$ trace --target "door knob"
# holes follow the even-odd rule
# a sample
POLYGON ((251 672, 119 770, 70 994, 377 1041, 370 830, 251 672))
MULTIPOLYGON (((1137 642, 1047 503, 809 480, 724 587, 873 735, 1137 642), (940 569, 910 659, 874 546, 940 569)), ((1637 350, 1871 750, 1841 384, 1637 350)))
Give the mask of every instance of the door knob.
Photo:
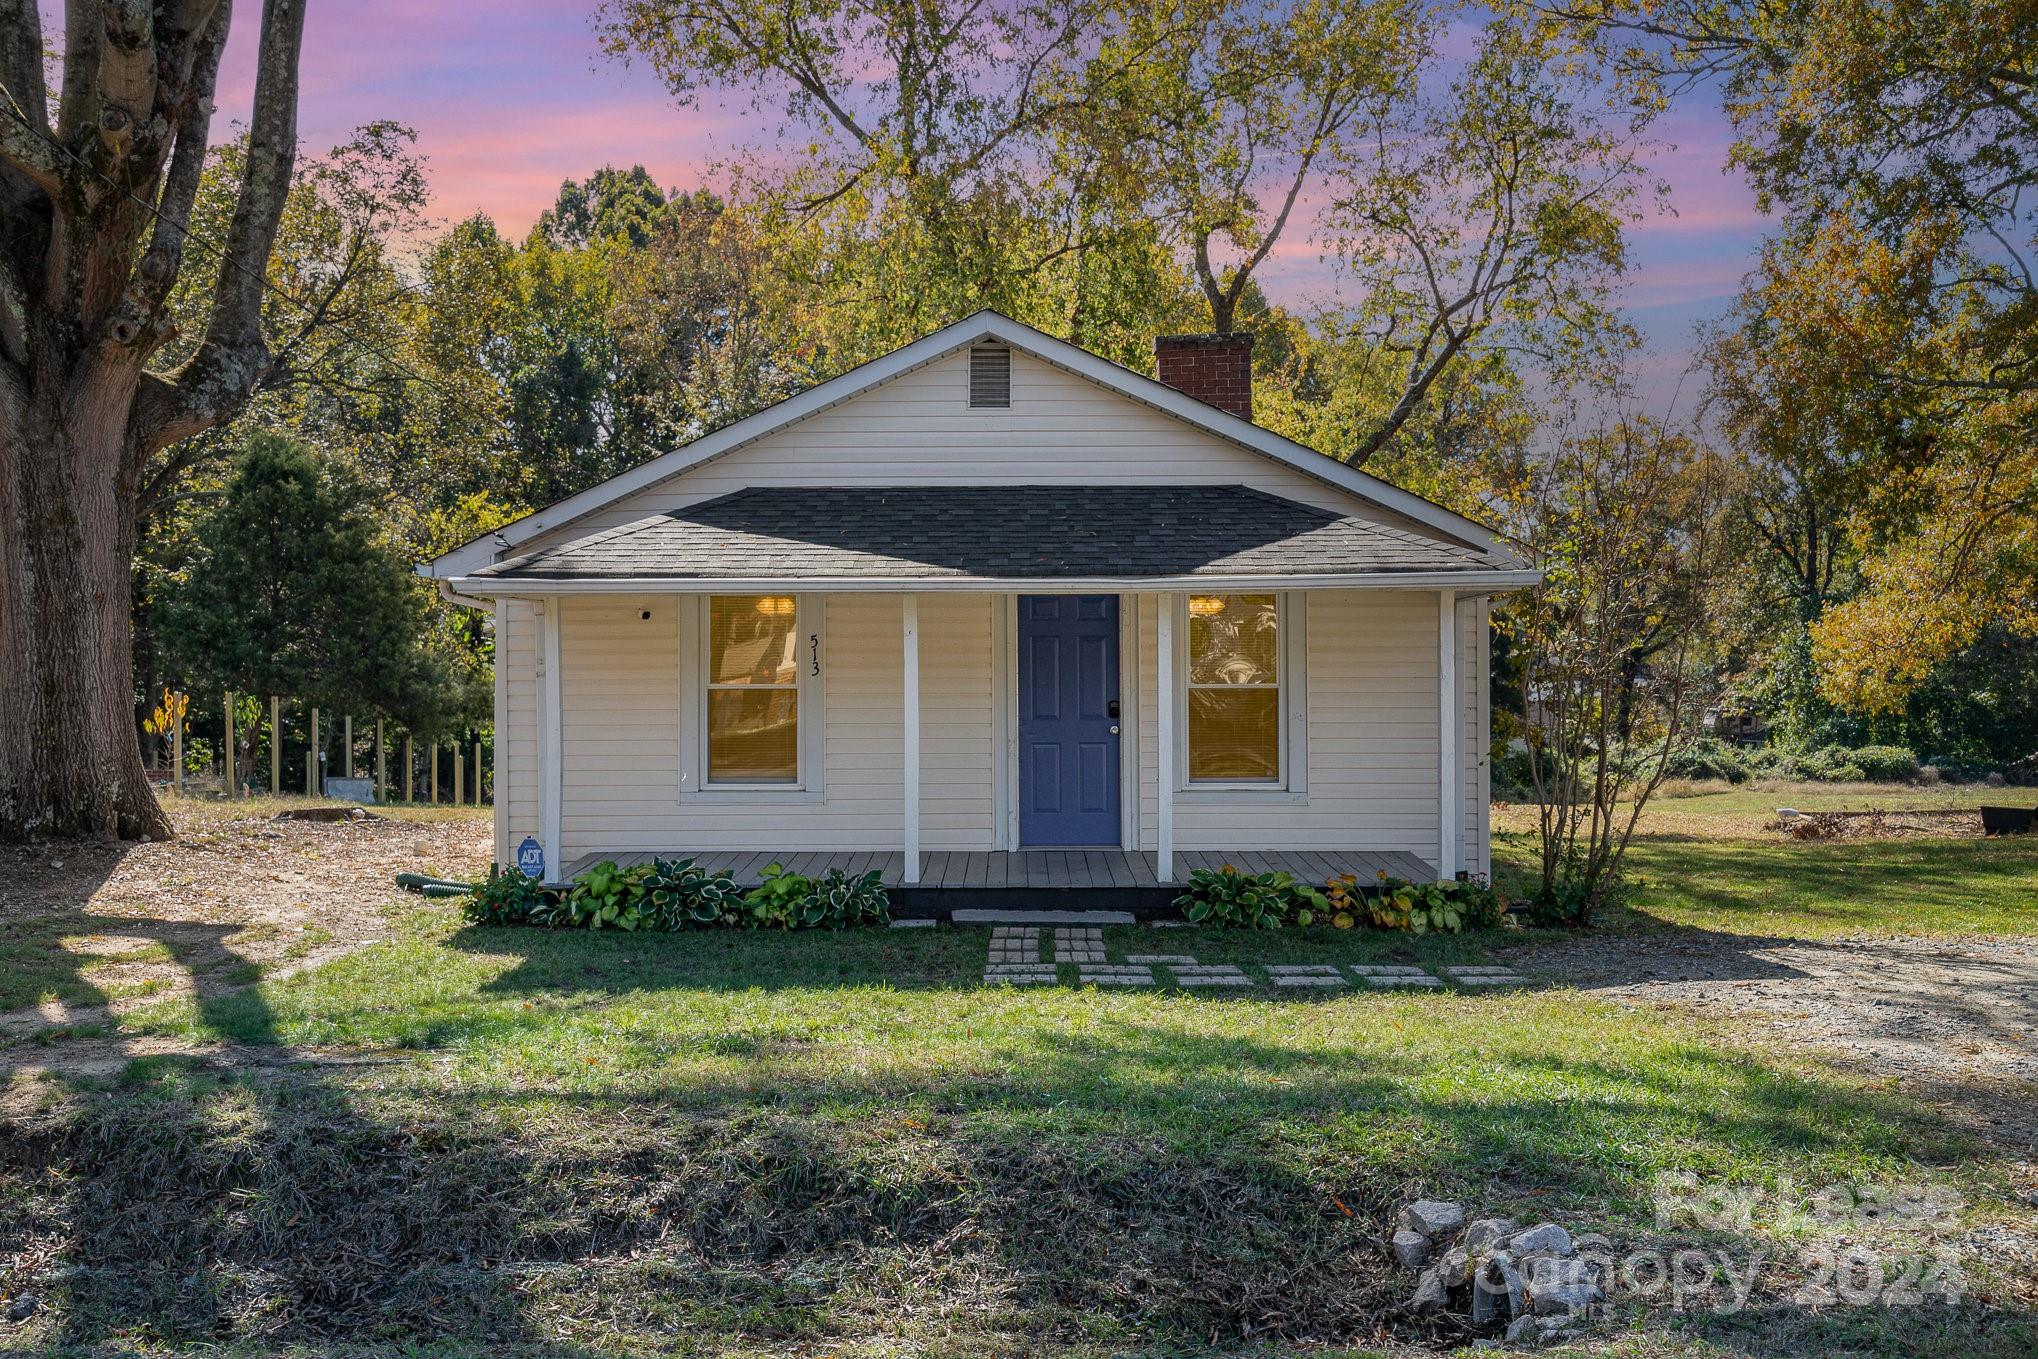
POLYGON ((1119 734, 1120 730, 1119 726, 1117 724, 1113 724, 1109 729, 1110 734, 1119 734))

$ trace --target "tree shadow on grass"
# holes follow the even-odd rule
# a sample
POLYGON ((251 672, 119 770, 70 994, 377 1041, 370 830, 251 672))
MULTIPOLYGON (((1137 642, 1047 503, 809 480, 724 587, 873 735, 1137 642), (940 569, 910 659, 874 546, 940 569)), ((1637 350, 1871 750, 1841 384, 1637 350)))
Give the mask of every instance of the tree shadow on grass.
MULTIPOLYGON (((1457 1195, 1484 1209, 1553 1203, 1633 1222, 1666 1145, 1687 1145, 1703 1174, 1726 1176, 1775 1156, 1808 1166, 1894 1168, 1913 1155, 1947 1155, 1912 1107, 1887 1094, 1770 1069, 1751 1056, 1674 1043, 1641 1068, 1600 1053, 1540 1048, 1526 1035, 1456 1059, 1509 1066, 1509 1082, 1461 1082, 1424 1051, 1338 1039, 1304 1048, 1255 1031, 1197 1031, 1167 1015, 1099 1014, 1080 1027, 1019 1014, 973 1062, 890 1063, 831 1041, 723 1046, 676 1064, 673 1033, 620 1016, 604 1026, 601 1072, 572 1079, 581 1050, 564 1034, 547 1072, 466 1070, 455 1080, 397 1067, 371 1085, 303 1071, 264 1080, 189 1064, 162 1066, 49 1122, 8 1121, 0 1165, 22 1168, 7 1197, 35 1206, 3 1244, 14 1259, 58 1241, 51 1341, 87 1346, 117 1338, 319 1344, 455 1340, 490 1346, 668 1341, 818 1343, 886 1337, 957 1344, 959 1353, 1080 1343, 1157 1352, 1269 1341, 1361 1342, 1392 1322, 1412 1280, 1388 1264, 1380 1240, 1397 1204, 1416 1191, 1457 1195)), ((495 1029, 445 1039, 494 1043, 495 1029)))
MULTIPOLYGON (((385 1119, 350 1085, 312 1067, 248 1069, 202 1057, 133 1056, 147 1045, 127 1035, 100 1039, 90 1030, 0 1057, 0 1299, 26 1304, 22 1321, 0 1320, 0 1350, 142 1342, 181 1344, 341 1335, 367 1340, 397 1333, 428 1340, 447 1330, 492 1341, 528 1342, 514 1281, 473 1266, 462 1243, 486 1222, 518 1217, 514 1199, 474 1200, 430 1168, 440 1151, 463 1151, 417 1125, 385 1119), (41 1055, 57 1068, 120 1070, 113 1082, 34 1070, 41 1055), (105 1047, 110 1061, 78 1063, 74 1046, 105 1047)), ((259 971, 229 943, 242 927, 81 914, 62 919, 66 927, 157 942, 186 969, 223 960, 225 976, 259 971)), ((259 988, 198 985, 194 997, 201 1022, 226 1026, 249 1045, 278 1044, 277 1023, 259 988)), ((89 1004, 95 989, 81 976, 92 955, 70 955, 80 970, 67 989, 89 1004)))

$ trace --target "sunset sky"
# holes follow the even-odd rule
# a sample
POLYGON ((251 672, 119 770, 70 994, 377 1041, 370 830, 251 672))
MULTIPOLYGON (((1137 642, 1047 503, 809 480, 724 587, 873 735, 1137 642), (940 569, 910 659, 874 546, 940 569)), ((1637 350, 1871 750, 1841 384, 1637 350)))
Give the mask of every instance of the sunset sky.
MULTIPOLYGON (((307 149, 324 150, 365 122, 386 117, 414 127, 431 170, 436 218, 449 222, 485 210, 504 230, 520 235, 553 198, 562 179, 582 177, 603 164, 643 163, 668 188, 706 183, 712 164, 751 144, 766 127, 744 109, 679 110, 643 66, 626 67, 601 55, 592 33, 592 0, 491 0, 486 4, 440 0, 311 0, 304 47, 300 129, 307 149)), ((1652 216, 1631 238, 1635 266, 1624 296, 1628 315, 1648 336, 1649 348, 1635 371, 1660 414, 1678 391, 1697 325, 1722 313, 1755 259, 1764 224, 1743 181, 1722 169, 1730 132, 1715 106, 1695 97, 1658 124, 1656 167, 1672 186, 1672 214, 1652 216)), ((252 91, 257 5, 241 6, 222 76, 217 134, 247 113, 252 91)), ((1314 246, 1297 241, 1262 274, 1270 295, 1292 305, 1325 295, 1336 281, 1314 246)), ((1677 407, 1688 410, 1694 385, 1686 380, 1677 407)), ((53 35, 62 29, 47 3, 45 21, 53 35)))

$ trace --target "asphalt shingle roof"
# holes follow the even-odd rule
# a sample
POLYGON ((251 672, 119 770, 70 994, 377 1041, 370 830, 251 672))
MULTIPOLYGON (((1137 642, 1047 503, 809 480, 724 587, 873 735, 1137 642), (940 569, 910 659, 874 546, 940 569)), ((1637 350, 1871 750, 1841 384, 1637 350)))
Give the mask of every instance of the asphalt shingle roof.
POLYGON ((504 580, 595 581, 606 579, 1073 578, 1331 575, 1507 569, 1516 563, 1390 525, 1344 516, 1242 486, 754 487, 481 568, 476 575, 504 580))

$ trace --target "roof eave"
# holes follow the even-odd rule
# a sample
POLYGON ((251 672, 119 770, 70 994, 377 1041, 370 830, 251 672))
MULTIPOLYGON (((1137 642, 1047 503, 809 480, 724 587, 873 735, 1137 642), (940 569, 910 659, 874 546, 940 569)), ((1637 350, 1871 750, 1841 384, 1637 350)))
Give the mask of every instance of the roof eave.
POLYGON ((1274 589, 1457 589, 1469 594, 1498 593, 1535 585, 1543 579, 1540 570, 1500 570, 1416 571, 1327 574, 1143 577, 858 577, 580 578, 554 579, 469 576, 450 578, 450 586, 461 593, 487 597, 534 597, 612 594, 815 593, 1127 593, 1188 590, 1238 592, 1274 589))

